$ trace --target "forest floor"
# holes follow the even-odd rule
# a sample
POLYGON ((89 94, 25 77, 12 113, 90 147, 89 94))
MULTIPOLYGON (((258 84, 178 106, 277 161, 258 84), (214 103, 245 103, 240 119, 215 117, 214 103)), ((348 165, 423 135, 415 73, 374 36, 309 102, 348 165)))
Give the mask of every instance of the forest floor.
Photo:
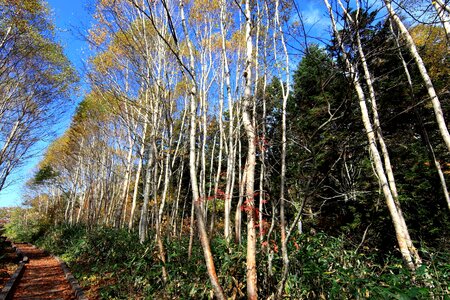
POLYGON ((15 244, 22 251, 24 255, 29 257, 30 261, 26 266, 25 271, 13 293, 13 299, 57 299, 72 300, 76 299, 75 295, 69 283, 66 279, 59 262, 44 251, 27 244, 15 244))
POLYGON ((0 237, 1 248, 0 259, 0 290, 3 288, 10 278, 14 273, 18 266, 19 259, 18 256, 12 247, 10 242, 7 242, 5 237, 0 237))

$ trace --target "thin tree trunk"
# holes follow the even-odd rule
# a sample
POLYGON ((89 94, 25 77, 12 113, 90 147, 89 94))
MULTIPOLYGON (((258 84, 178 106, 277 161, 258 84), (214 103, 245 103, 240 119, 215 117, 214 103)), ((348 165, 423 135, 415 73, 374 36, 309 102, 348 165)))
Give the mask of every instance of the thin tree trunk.
POLYGON ((194 238, 194 234, 195 228, 194 230, 195 214, 195 205, 193 201, 192 201, 190 217, 189 237, 188 254, 188 258, 190 261, 192 254, 193 242, 194 238))
POLYGON ((279 0, 276 0, 275 5, 275 21, 274 28, 275 32, 279 30, 285 57, 286 81, 286 89, 283 83, 281 83, 283 100, 282 107, 282 138, 281 161, 281 172, 280 176, 281 180, 280 185, 280 219, 281 241, 282 259, 283 261, 282 278, 277 291, 277 297, 282 299, 285 283, 287 279, 289 270, 289 260, 287 244, 286 229, 287 225, 285 215, 285 195, 286 173, 286 145, 287 141, 286 132, 286 112, 287 102, 290 92, 290 75, 289 58, 286 45, 284 38, 284 34, 279 16, 279 0))
POLYGON ((414 258, 416 264, 420 266, 422 262, 417 250, 413 244, 406 224, 398 197, 398 192, 387 146, 383 136, 378 112, 376 96, 375 90, 373 86, 372 76, 370 72, 362 45, 359 30, 359 24, 358 20, 360 11, 359 0, 356 1, 357 7, 356 17, 354 21, 340 0, 338 1, 348 21, 356 26, 356 43, 361 63, 363 68, 365 81, 369 92, 369 97, 371 105, 375 132, 380 146, 384 164, 385 171, 388 179, 390 189, 396 205, 400 221, 406 236, 408 247, 414 258))
POLYGON ((370 154, 375 166, 375 170, 384 194, 387 206, 390 212, 400 250, 405 264, 409 269, 414 270, 416 267, 413 260, 412 254, 409 249, 407 241, 407 236, 402 225, 392 192, 389 187, 389 183, 385 173, 381 157, 378 150, 376 142, 376 138, 369 115, 365 97, 363 90, 359 81, 359 74, 356 68, 351 63, 343 46, 341 37, 335 22, 333 12, 328 0, 324 0, 328 10, 332 24, 334 34, 341 48, 342 54, 346 64, 346 66, 358 96, 361 110, 362 118, 369 144, 370 154))
POLYGON ((389 13, 392 20, 396 24, 405 40, 408 48, 415 61, 424 82, 433 107, 436 119, 440 132, 447 147, 447 150, 450 151, 450 136, 441 106, 441 104, 433 85, 432 81, 430 77, 423 61, 410 34, 409 34, 408 30, 401 20, 392 7, 390 0, 384 0, 385 5, 389 13))
POLYGON ((239 149, 238 153, 238 169, 239 191, 238 202, 236 207, 235 218, 235 242, 239 244, 241 244, 242 240, 241 234, 242 218, 242 205, 244 201, 245 191, 245 186, 246 174, 242 172, 242 167, 241 163, 242 159, 241 144, 241 140, 239 137, 238 141, 238 145, 239 149))
POLYGON ((184 160, 182 160, 181 163, 181 168, 178 183, 178 187, 177 194, 175 202, 175 208, 173 209, 172 218, 172 235, 175 236, 176 236, 177 226, 177 220, 179 207, 179 203, 182 185, 182 182, 184 170, 184 160))
POLYGON ((256 156, 256 142, 255 129, 250 114, 250 109, 252 102, 251 85, 252 77, 251 73, 252 69, 253 53, 253 43, 251 35, 252 21, 251 9, 250 4, 250 0, 245 0, 245 14, 246 24, 245 28, 246 46, 246 65, 244 73, 244 80, 245 84, 242 113, 243 123, 247 137, 248 147, 245 170, 246 183, 245 206, 247 214, 247 251, 246 266, 247 270, 246 274, 247 288, 247 299, 258 299, 257 275, 256 254, 256 241, 257 237, 255 225, 256 214, 255 216, 254 192, 256 156))
POLYGON ((187 44, 189 52, 189 56, 191 77, 190 106, 190 122, 189 145, 189 166, 193 205, 194 205, 197 218, 197 225, 199 233, 199 237, 204 254, 205 261, 210 281, 213 287, 216 298, 221 300, 226 298, 221 287, 217 276, 206 227, 201 205, 201 200, 199 196, 197 173, 195 162, 196 144, 196 114, 197 102, 196 104, 197 91, 195 79, 195 60, 192 47, 187 28, 187 24, 184 13, 184 4, 183 0, 180 0, 179 5, 182 25, 184 34, 187 40, 187 44))
MULTIPOLYGON (((426 145, 433 161, 440 181, 441 186, 447 205, 450 211, 450 195, 447 186, 443 171, 439 162, 436 156, 432 145, 429 139, 428 134, 422 121, 421 117, 415 108, 415 110, 417 119, 422 129, 422 135, 424 142, 426 145)), ((408 66, 401 52, 400 44, 396 35, 395 35, 391 22, 390 29, 394 37, 398 51, 398 55, 402 63, 408 83, 410 91, 411 96, 414 100, 415 98, 411 76, 409 71, 408 66)))
MULTIPOLYGON (((170 152, 167 152, 166 155, 164 170, 161 167, 161 172, 165 171, 164 172, 164 181, 163 190, 161 198, 161 202, 156 220, 156 239, 158 244, 159 252, 159 256, 162 263, 162 275, 164 283, 166 283, 168 279, 168 275, 166 269, 165 249, 162 238, 162 221, 164 210, 166 200, 170 181, 171 174, 170 161, 170 152)), ((170 148, 172 145, 172 123, 169 126, 169 137, 170 135, 168 147, 170 148)))
POLYGON ((448 50, 450 48, 450 10, 441 0, 431 0, 431 2, 435 9, 443 26, 446 33, 448 50))
POLYGON ((227 20, 226 19, 226 10, 227 12, 226 0, 222 0, 220 8, 220 23, 222 55, 225 79, 226 95, 228 102, 229 121, 228 128, 228 142, 227 165, 226 183, 224 205, 224 236, 229 242, 231 235, 231 223, 230 219, 232 195, 233 194, 232 177, 234 173, 234 168, 235 158, 233 149, 234 141, 233 143, 234 129, 234 111, 231 90, 231 79, 228 59, 226 49, 226 35, 225 28, 227 20))
POLYGON ((139 183, 142 169, 143 161, 143 157, 145 153, 145 141, 148 123, 147 119, 147 115, 146 117, 142 135, 141 140, 141 144, 138 157, 138 164, 136 172, 134 188, 133 195, 132 204, 130 212, 128 227, 128 228, 130 232, 133 228, 134 221, 135 217, 135 213, 137 204, 138 193, 139 189, 139 183))
POLYGON ((149 156, 146 168, 146 173, 143 198, 144 201, 141 209, 141 213, 139 225, 139 237, 141 244, 145 241, 147 237, 148 221, 148 205, 149 201, 153 175, 152 169, 153 167, 153 162, 155 154, 153 153, 155 149, 149 149, 149 156))
MULTIPOLYGON (((263 86, 262 89, 262 121, 261 128, 262 126, 261 147, 260 163, 261 165, 260 169, 259 190, 259 228, 260 242, 262 243, 264 240, 264 222, 263 217, 264 205, 266 201, 267 203, 266 196, 265 185, 266 163, 266 129, 267 107, 266 100, 267 78, 268 67, 267 60, 268 56, 267 54, 269 30, 269 26, 265 26, 265 31, 263 34, 264 38, 263 42, 264 64, 263 86)), ((269 20, 269 11, 267 1, 264 1, 264 11, 266 19, 269 20)))
POLYGON ((120 196, 117 207, 116 206, 115 226, 117 228, 121 226, 121 222, 120 221, 122 217, 122 214, 125 215, 127 211, 123 211, 126 209, 126 206, 128 195, 129 184, 131 176, 132 160, 133 151, 134 143, 133 139, 131 138, 131 134, 130 132, 129 143, 129 147, 130 147, 128 151, 126 163, 126 168, 124 178, 122 183, 122 187, 120 196), (122 201, 123 205, 120 205, 122 201))

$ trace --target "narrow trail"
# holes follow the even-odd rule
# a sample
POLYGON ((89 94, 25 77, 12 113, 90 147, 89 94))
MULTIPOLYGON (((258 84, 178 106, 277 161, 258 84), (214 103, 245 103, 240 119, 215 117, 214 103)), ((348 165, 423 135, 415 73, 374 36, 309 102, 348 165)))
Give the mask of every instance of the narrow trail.
POLYGON ((30 261, 25 267, 25 271, 14 291, 12 299, 26 299, 30 300, 35 299, 54 299, 75 300, 76 297, 64 275, 64 273, 58 261, 41 250, 26 244, 16 244, 17 248, 21 250, 24 254, 29 257, 30 261))

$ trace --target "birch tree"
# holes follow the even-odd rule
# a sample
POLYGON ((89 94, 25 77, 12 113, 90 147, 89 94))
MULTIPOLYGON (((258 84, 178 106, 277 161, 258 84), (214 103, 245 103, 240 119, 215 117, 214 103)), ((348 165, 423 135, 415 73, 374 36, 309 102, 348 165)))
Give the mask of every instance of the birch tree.
POLYGON ((50 19, 48 9, 43 2, 35 0, 28 0, 22 2, 6 1, 0 2, 0 141, 0 191, 8 185, 8 179, 13 172, 22 166, 23 162, 33 156, 36 143, 52 135, 51 124, 55 122, 56 116, 62 112, 66 101, 74 89, 73 84, 78 80, 73 68, 63 53, 62 48, 55 40, 53 25, 50 19))
POLYGON ((450 46, 450 5, 445 3, 441 0, 434 0, 436 1, 431 1, 432 5, 433 5, 440 20, 445 30, 447 37, 447 44, 449 48, 450 46))
POLYGON ((351 62, 342 41, 339 31, 338 31, 332 8, 328 0, 324 0, 328 10, 333 30, 334 35, 341 50, 342 55, 345 62, 346 68, 358 96, 363 122, 368 140, 369 144, 369 151, 374 164, 376 173, 384 194, 387 206, 390 212, 401 254, 405 264, 409 269, 414 270, 418 267, 415 263, 410 247, 409 249, 408 235, 402 223, 391 189, 389 188, 389 184, 378 148, 375 133, 373 129, 372 121, 370 119, 365 95, 359 79, 359 72, 351 62))
POLYGON ((246 162, 244 174, 245 180, 245 200, 244 204, 247 215, 247 299, 257 299, 258 295, 257 280, 256 249, 256 220, 254 194, 256 155, 256 144, 255 128, 250 115, 250 110, 252 106, 253 98, 251 90, 252 82, 253 50, 252 27, 252 11, 249 0, 245 0, 245 28, 246 50, 246 57, 244 73, 244 93, 242 113, 243 123, 247 138, 248 148, 246 158, 246 162))
POLYGON ((436 92, 432 81, 429 75, 426 67, 408 30, 394 9, 390 0, 384 0, 384 3, 393 22, 398 28, 402 36, 405 40, 407 46, 411 55, 414 59, 425 85, 433 107, 437 123, 442 137, 446 145, 448 150, 450 151, 450 136, 445 119, 444 115, 439 98, 436 92))

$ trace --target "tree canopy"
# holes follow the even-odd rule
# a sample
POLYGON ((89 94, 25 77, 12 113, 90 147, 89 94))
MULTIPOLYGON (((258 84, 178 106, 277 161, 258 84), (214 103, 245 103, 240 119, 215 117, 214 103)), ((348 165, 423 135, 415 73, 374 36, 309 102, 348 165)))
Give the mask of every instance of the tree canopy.
MULTIPOLYGON (((301 8, 305 1, 200 1, 98 1, 94 1, 93 25, 86 36, 93 50, 85 73, 90 88, 78 105, 69 128, 49 146, 32 180, 28 182, 28 213, 33 213, 35 240, 43 230, 48 233, 37 241, 53 250, 58 243, 75 264, 84 265, 83 274, 111 276, 112 285, 103 298, 265 298, 269 299, 428 298, 447 296, 450 197, 447 186, 450 168, 448 120, 449 44, 448 37, 449 7, 446 1, 416 1, 426 7, 401 6, 388 0, 366 1, 323 0, 322 12, 331 31, 320 41, 310 36, 301 8), (108 252, 112 263, 99 271, 100 259, 88 255, 89 249, 108 252), (73 242, 64 242, 72 234, 73 242)), ((1 53, 0 85, 1 133, 7 143, 0 154, 0 163, 14 164, 39 137, 58 113, 57 106, 69 96, 77 76, 53 36, 53 29, 43 1, 2 2, 4 17, 0 23, 1 53)), ((9 227, 12 233, 22 232, 24 223, 18 220, 9 227)))

